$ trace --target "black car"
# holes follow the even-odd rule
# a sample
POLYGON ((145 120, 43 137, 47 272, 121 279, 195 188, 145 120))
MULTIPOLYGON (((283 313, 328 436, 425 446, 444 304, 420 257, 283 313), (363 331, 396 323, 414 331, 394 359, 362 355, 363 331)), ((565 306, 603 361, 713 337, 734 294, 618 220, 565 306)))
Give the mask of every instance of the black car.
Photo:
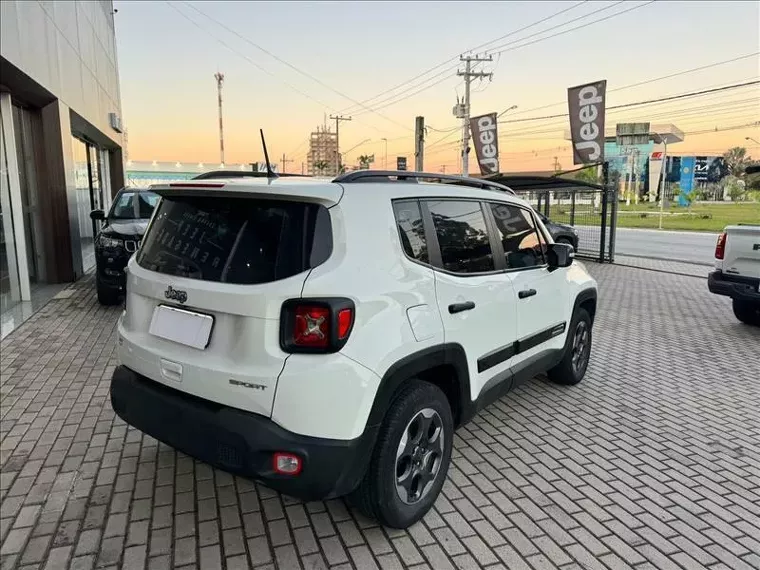
POLYGON ((154 209, 160 199, 159 195, 143 189, 125 188, 117 192, 107 216, 103 210, 93 210, 89 216, 94 220, 105 221, 95 240, 96 276, 97 293, 99 302, 104 305, 113 305, 118 303, 125 290, 126 283, 125 268, 131 256, 138 249, 154 209))
POLYGON ((579 240, 577 230, 572 226, 555 222, 545 216, 544 214, 537 212, 538 217, 540 218, 556 243, 563 243, 571 245, 577 252, 579 240))

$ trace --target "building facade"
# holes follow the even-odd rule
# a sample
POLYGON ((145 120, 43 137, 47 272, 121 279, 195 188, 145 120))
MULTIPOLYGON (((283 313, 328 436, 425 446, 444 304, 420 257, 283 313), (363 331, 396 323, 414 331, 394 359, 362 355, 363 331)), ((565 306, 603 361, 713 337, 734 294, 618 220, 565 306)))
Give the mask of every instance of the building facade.
POLYGON ((337 165, 339 161, 338 150, 338 137, 336 133, 330 131, 329 127, 324 126, 311 133, 310 138, 310 146, 307 158, 307 174, 311 176, 328 176, 332 177, 337 176, 339 169, 337 165))
POLYGON ((32 300, 36 287, 76 280, 94 266, 94 238, 99 227, 89 218, 90 210, 108 207, 112 196, 124 183, 122 120, 113 6, 110 0, 71 0, 67 1, 1 0, 0 5, 0 255, 0 314, 19 303, 32 300))

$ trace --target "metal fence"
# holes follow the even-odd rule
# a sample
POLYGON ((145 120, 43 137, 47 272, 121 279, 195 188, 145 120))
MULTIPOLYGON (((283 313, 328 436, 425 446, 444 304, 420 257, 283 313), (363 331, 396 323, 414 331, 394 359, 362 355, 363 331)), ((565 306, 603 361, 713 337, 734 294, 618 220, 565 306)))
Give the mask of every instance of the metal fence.
POLYGON ((562 224, 571 226, 577 231, 578 241, 576 251, 577 256, 594 260, 602 263, 614 261, 615 234, 617 213, 617 190, 608 190, 588 185, 575 185, 559 188, 545 188, 525 186, 517 187, 511 186, 518 196, 529 202, 535 210, 548 218, 550 232, 553 224, 562 224))

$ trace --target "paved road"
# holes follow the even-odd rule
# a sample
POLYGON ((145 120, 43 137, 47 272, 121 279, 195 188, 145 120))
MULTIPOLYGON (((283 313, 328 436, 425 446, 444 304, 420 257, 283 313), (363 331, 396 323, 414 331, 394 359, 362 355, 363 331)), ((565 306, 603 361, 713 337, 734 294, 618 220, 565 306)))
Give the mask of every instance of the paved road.
POLYGON ((0 343, 0 545, 0 568, 29 570, 246 569, 424 570, 485 569, 543 570, 760 569, 760 379, 756 371, 760 329, 739 324, 731 314, 730 301, 710 294, 702 279, 619 266, 587 264, 600 283, 600 309, 594 328, 594 348, 587 376, 577 387, 559 387, 537 378, 486 409, 456 434, 449 478, 432 512, 407 531, 386 530, 349 509, 341 500, 305 504, 200 463, 127 426, 114 415, 109 400, 109 379, 115 365, 115 323, 121 309, 98 307, 91 277, 72 286, 70 298, 54 300, 0 343))
POLYGON ((713 263, 715 246, 718 234, 712 233, 666 231, 618 228, 616 236, 616 254, 629 255, 665 259, 710 265, 713 263))

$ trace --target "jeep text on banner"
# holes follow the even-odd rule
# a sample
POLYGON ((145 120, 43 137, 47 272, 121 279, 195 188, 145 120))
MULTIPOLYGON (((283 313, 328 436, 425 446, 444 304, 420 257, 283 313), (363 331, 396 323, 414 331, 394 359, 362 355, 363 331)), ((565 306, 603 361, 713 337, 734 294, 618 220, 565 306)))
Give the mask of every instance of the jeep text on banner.
POLYGON ((472 134, 476 155, 480 168, 481 175, 495 174, 499 172, 499 157, 497 123, 497 116, 495 112, 490 114, 474 117, 470 119, 470 130, 472 134))
POLYGON ((602 162, 604 157, 605 117, 606 89, 606 79, 575 87, 568 88, 568 99, 571 137, 573 148, 573 164, 586 164, 602 162))

